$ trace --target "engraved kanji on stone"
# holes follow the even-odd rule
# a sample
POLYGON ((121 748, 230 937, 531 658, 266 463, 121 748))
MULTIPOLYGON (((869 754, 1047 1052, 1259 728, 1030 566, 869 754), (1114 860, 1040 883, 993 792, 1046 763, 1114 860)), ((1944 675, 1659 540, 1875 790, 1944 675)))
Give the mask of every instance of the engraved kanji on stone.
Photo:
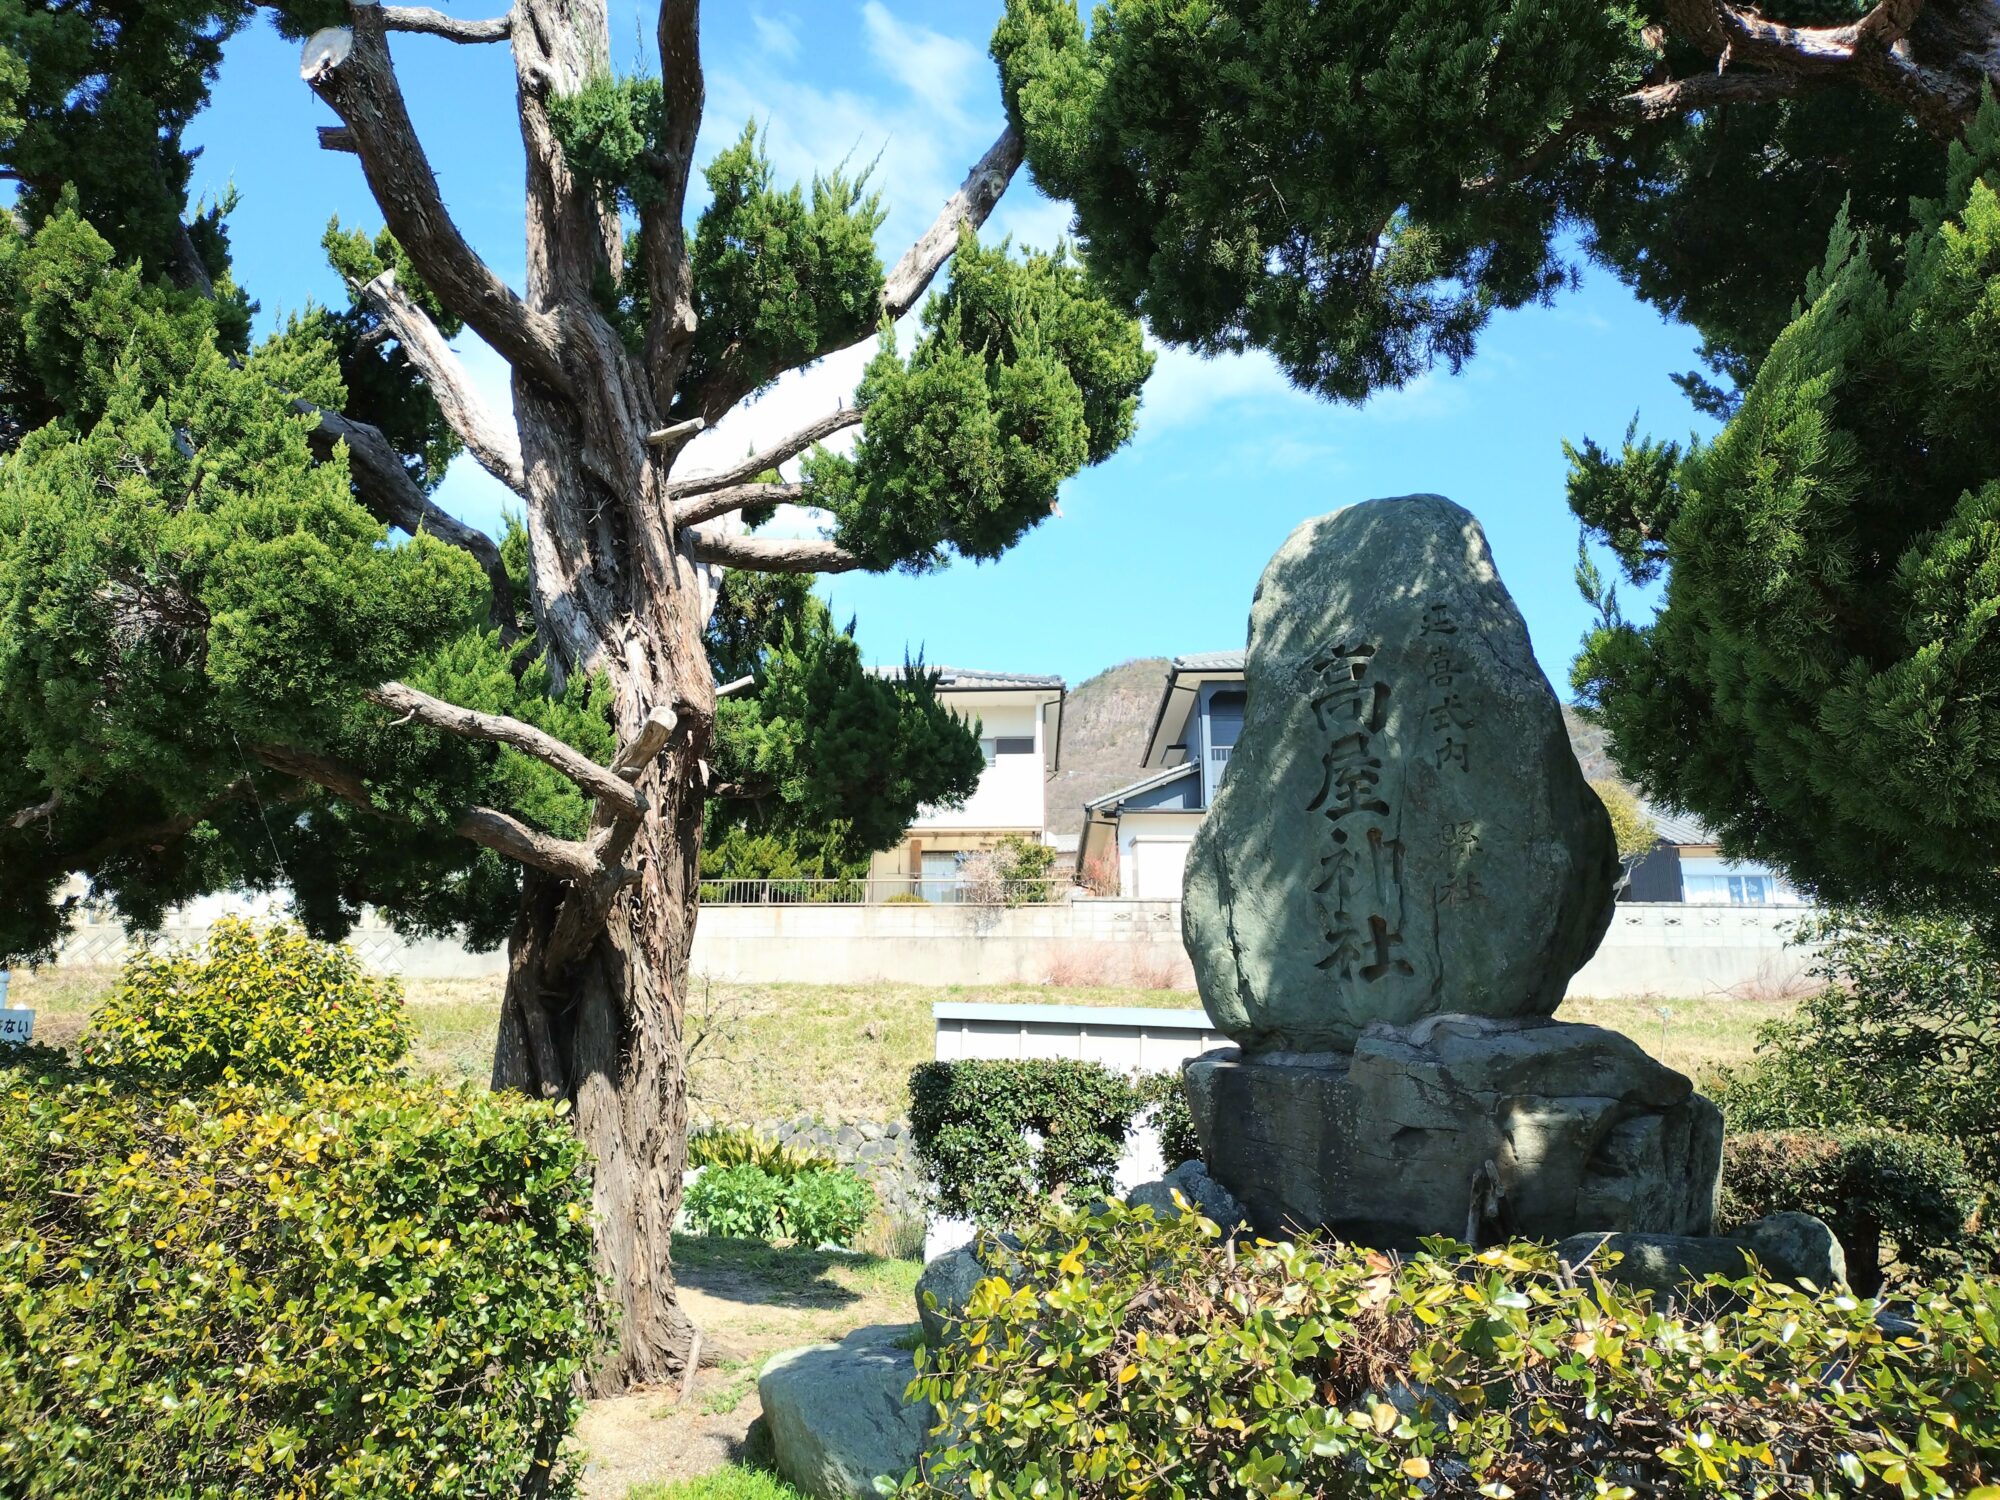
POLYGON ((1400 954, 1404 939, 1400 931, 1390 931, 1386 919, 1379 915, 1371 915, 1368 919, 1369 933, 1374 955, 1374 960, 1360 969, 1361 978, 1373 983, 1392 973, 1407 976, 1415 973, 1413 965, 1400 954))
POLYGON ((1452 635, 1458 633, 1458 627, 1451 617, 1448 606, 1443 600, 1427 605, 1421 633, 1452 635))
POLYGON ((1437 888, 1436 895, 1437 904, 1441 906, 1466 904, 1483 898, 1487 892, 1476 873, 1468 871, 1440 884, 1437 888))
POLYGON ((1449 736, 1436 748, 1435 757, 1436 765, 1441 768, 1455 762, 1462 771, 1469 772, 1469 744, 1464 740, 1449 736))
POLYGON ((1357 733, 1342 737, 1331 745, 1323 759, 1324 773, 1321 787, 1307 805, 1307 812, 1323 811, 1330 821, 1337 822, 1356 813, 1389 814, 1390 806, 1380 795, 1382 763, 1379 757, 1367 755, 1369 736, 1357 733))

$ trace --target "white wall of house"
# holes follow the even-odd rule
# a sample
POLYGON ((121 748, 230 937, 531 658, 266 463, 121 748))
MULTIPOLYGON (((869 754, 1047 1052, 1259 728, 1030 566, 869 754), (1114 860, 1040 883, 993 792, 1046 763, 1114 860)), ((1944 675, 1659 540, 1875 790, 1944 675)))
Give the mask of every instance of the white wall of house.
POLYGON ((953 692, 943 695, 947 706, 963 720, 978 721, 988 764, 974 793, 961 808, 923 808, 912 825, 912 833, 936 829, 1017 829, 1039 834, 1045 824, 1046 769, 1042 699, 1053 699, 1053 693, 993 692, 953 692), (1000 741, 1027 742, 1031 749, 1016 744, 1000 747, 1000 741))
POLYGON ((1188 848, 1203 818, 1201 812, 1129 811, 1120 816, 1118 827, 1120 894, 1129 899, 1180 900, 1188 848))

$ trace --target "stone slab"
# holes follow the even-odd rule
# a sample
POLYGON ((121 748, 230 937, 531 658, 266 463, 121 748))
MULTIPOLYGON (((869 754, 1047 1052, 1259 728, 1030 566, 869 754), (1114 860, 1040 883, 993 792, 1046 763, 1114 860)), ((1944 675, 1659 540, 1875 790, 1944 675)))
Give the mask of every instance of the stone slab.
POLYGON ((878 1500, 874 1479, 882 1475, 898 1481, 918 1463, 932 1418, 929 1406, 904 1400, 904 1391, 914 1376, 915 1325, 863 1327, 839 1343, 808 1346, 775 1354, 759 1373, 758 1390, 778 1472, 795 1487, 818 1500, 878 1500))
POLYGON ((1183 931, 1207 1013, 1249 1052, 1347 1050, 1373 1022, 1403 1024, 1446 1011, 1513 1017, 1552 1014, 1571 976, 1594 952, 1610 921, 1618 863, 1608 815, 1578 768, 1555 695, 1535 660, 1525 623, 1494 568, 1483 531, 1469 511, 1438 495, 1368 501, 1301 524, 1265 569, 1250 613, 1244 724, 1216 798, 1189 851, 1183 931))
POLYGON ((1443 1015, 1407 1027, 1371 1026, 1350 1053, 1245 1055, 1240 1048, 1211 1050, 1184 1066, 1189 1100, 1209 1173, 1241 1202, 1258 1232, 1278 1236, 1322 1227, 1345 1239, 1390 1248, 1411 1248, 1422 1236, 1447 1235, 1479 1244, 1510 1238, 1560 1239, 1585 1230, 1704 1235, 1711 1229, 1722 1134, 1720 1114, 1685 1077, 1659 1064, 1629 1039, 1601 1028, 1543 1020, 1443 1015))

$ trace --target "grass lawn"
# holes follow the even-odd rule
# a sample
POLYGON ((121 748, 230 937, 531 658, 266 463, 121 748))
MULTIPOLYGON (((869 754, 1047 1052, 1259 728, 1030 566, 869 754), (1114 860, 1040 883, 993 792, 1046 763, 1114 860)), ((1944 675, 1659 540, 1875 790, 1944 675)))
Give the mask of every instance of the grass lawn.
MULTIPOLYGON (((807 1113, 829 1120, 894 1117, 907 1111, 907 1078, 911 1068, 933 1055, 932 1004, 937 1001, 1197 1008, 1192 992, 1114 988, 753 985, 698 981, 690 1004, 691 1092, 695 1115, 725 1121, 767 1121, 807 1113)), ((1790 1013, 1791 1001, 1709 997, 1671 1000, 1571 1000, 1558 1015, 1624 1032, 1670 1066, 1699 1079, 1718 1065, 1741 1062, 1751 1054, 1759 1025, 1790 1013)), ((453 1079, 487 1078, 501 989, 495 980, 417 981, 407 987, 416 1066, 453 1079)), ((37 1039, 67 1046, 81 1034, 94 1001, 116 980, 112 970, 51 969, 15 974, 11 1003, 37 1009, 37 1039)))

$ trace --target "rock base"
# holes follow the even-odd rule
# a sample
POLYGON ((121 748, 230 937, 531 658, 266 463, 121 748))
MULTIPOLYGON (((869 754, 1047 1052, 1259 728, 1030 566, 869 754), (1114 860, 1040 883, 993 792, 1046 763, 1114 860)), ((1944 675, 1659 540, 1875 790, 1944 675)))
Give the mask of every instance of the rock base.
POLYGON ((1628 1038, 1602 1028, 1537 1019, 1513 1021, 1440 1014, 1406 1027, 1370 1026, 1350 1053, 1245 1055, 1234 1047, 1208 1052, 1184 1065, 1188 1097, 1209 1173, 1240 1201, 1253 1227, 1269 1237, 1322 1228, 1353 1242, 1406 1250, 1424 1236, 1443 1235, 1480 1245, 1514 1237, 1555 1240, 1586 1231, 1701 1236, 1710 1233, 1723 1138, 1720 1112, 1684 1076, 1659 1064, 1628 1038))
POLYGON ((927 1405, 905 1401, 904 1390, 914 1376, 914 1326, 876 1326, 859 1329, 840 1343, 810 1346, 775 1354, 759 1373, 759 1395, 777 1469, 796 1488, 817 1500, 877 1500, 877 1477, 899 1481, 918 1463, 932 1416, 927 1405))

